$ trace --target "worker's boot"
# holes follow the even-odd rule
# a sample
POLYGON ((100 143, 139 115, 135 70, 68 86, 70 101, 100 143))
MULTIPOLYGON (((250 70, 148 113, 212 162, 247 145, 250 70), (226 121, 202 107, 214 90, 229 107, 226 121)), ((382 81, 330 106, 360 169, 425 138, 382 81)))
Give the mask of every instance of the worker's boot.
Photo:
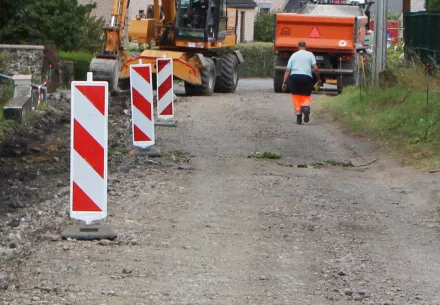
POLYGON ((301 111, 304 115, 304 122, 307 123, 309 122, 310 116, 310 107, 308 106, 302 106, 301 109, 301 111))
POLYGON ((302 124, 302 114, 297 114, 297 124, 302 124))

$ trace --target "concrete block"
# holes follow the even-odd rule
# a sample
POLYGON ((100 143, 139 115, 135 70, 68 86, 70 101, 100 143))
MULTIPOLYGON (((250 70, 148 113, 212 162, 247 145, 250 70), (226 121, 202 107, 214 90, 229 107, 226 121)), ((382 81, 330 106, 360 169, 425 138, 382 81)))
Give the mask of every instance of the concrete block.
POLYGON ((3 108, 3 113, 4 119, 9 120, 14 120, 20 122, 25 121, 26 115, 36 108, 38 104, 38 94, 37 90, 32 90, 30 96, 22 96, 24 95, 15 96, 9 101, 6 104, 3 108))
POLYGON ((19 74, 17 75, 13 75, 13 79, 15 87, 14 96, 15 97, 21 97, 19 96, 26 97, 30 97, 32 88, 31 85, 32 75, 23 75, 19 74))
POLYGON ((114 231, 109 225, 103 224, 98 224, 96 225, 72 225, 66 228, 61 234, 64 239, 71 238, 71 239, 84 240, 107 239, 113 240, 117 238, 117 234, 114 231))

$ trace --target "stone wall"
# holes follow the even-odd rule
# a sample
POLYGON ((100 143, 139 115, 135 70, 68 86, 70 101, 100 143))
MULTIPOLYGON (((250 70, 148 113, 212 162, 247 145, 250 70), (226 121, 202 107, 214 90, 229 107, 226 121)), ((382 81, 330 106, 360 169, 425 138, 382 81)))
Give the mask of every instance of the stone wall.
POLYGON ((0 55, 3 59, 2 70, 4 70, 0 72, 10 76, 18 74, 28 74, 41 75, 43 66, 43 56, 44 46, 30 45, 8 45, 0 44, 0 55))

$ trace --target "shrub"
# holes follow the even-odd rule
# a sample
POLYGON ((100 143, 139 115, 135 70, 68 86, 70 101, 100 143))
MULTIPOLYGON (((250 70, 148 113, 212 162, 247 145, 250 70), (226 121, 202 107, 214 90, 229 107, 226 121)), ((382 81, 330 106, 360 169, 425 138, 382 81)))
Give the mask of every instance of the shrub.
MULTIPOLYGON (((104 19, 94 17, 91 13, 95 4, 79 5, 77 0, 33 0, 19 1, 15 0, 5 2, 18 2, 6 6, 5 18, 0 18, 0 40, 4 43, 31 43, 38 42, 45 45, 49 44, 54 46, 58 49, 69 51, 87 51, 102 47, 103 35, 102 27, 105 23, 104 19)), ((3 11, 3 0, 1 6, 3 11)))
POLYGON ((6 59, 7 55, 6 52, 0 52, 0 73, 3 72, 4 66, 5 63, 7 58, 6 59))
POLYGON ((243 56, 244 62, 239 68, 239 75, 241 78, 252 77, 272 77, 274 68, 274 58, 273 43, 256 42, 252 43, 237 44, 239 45, 224 50, 229 51, 239 50, 243 56))
POLYGON ((427 102, 427 79, 424 65, 416 61, 409 62, 402 59, 399 50, 389 49, 387 60, 387 76, 392 78, 383 89, 383 80, 380 87, 368 86, 363 86, 362 91, 355 87, 347 87, 343 94, 333 98, 322 98, 317 106, 324 117, 332 117, 341 122, 357 135, 365 136, 378 140, 394 154, 401 158, 406 164, 413 164, 420 168, 431 169, 440 167, 440 158, 437 153, 440 149, 440 109, 439 105, 440 97, 440 79, 434 76, 430 77, 429 90, 429 98, 427 102))
MULTIPOLYGON (((273 77, 274 59, 273 43, 268 43, 256 42, 254 43, 249 43, 239 44, 234 47, 226 49, 224 52, 229 51, 239 50, 243 56, 245 61, 239 68, 239 74, 241 78, 252 77, 273 77)), ((80 52, 59 52, 60 59, 64 61, 72 61, 74 66, 74 80, 86 80, 87 75, 90 63, 94 55, 92 53, 80 52)))
MULTIPOLYGON (((4 79, 0 81, 0 108, 2 108, 8 100, 9 100, 13 97, 14 89, 13 82, 8 80, 4 80, 4 79)), ((0 111, 0 120, 4 119, 3 118, 3 111, 0 111)))
POLYGON ((275 22, 275 14, 271 13, 263 12, 261 12, 257 14, 254 24, 254 40, 256 41, 267 42, 272 42, 273 40, 273 34, 275 22))
POLYGON ((73 62, 74 72, 74 80, 86 80, 87 78, 87 73, 89 70, 90 63, 94 55, 92 53, 80 52, 59 52, 60 59, 64 61, 71 61, 73 62))

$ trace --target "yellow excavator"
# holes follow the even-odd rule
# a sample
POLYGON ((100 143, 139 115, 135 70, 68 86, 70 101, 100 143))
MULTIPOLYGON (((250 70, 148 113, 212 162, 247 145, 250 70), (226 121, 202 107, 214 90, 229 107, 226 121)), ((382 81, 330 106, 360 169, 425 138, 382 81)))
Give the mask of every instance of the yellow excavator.
POLYGON ((157 58, 173 58, 174 76, 184 81, 185 90, 187 95, 211 95, 215 92, 230 93, 235 91, 239 80, 238 71, 239 64, 244 62, 242 54, 238 51, 229 51, 228 47, 236 46, 237 11, 227 7, 227 0, 154 0, 154 4, 147 9, 147 15, 143 9, 135 18, 130 20, 128 28, 128 41, 133 43, 147 44, 148 48, 135 57, 129 56, 123 42, 126 18, 130 0, 114 0, 111 21, 104 29, 106 40, 102 51, 93 58, 90 64, 90 70, 94 75, 94 80, 101 80, 108 81, 110 92, 114 94, 118 92, 129 88, 129 68, 131 64, 143 63, 152 65, 153 80, 155 79, 157 58))

